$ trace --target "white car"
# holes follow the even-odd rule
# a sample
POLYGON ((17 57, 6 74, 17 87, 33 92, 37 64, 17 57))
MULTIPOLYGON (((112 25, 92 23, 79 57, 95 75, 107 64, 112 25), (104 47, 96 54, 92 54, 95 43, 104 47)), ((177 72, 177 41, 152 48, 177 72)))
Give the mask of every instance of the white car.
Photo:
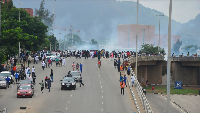
POLYGON ((0 88, 5 88, 6 90, 6 81, 4 77, 0 77, 0 88))
POLYGON ((46 56, 47 60, 51 58, 52 58, 52 59, 54 62, 57 57, 59 59, 60 58, 60 54, 58 52, 56 56, 56 54, 55 51, 54 53, 51 53, 46 56))
POLYGON ((7 71, 3 71, 0 73, 0 77, 8 78, 6 77, 8 76, 11 80, 11 76, 13 79, 13 74, 12 76, 11 72, 7 71))

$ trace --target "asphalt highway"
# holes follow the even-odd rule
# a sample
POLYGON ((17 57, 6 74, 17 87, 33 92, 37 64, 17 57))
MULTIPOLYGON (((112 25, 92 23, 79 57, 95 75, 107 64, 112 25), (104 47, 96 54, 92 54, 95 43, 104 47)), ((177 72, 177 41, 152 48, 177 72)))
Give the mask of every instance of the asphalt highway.
POLYGON ((10 89, 4 90, 6 89, 0 89, 0 110, 7 107, 7 113, 17 113, 21 112, 20 107, 28 107, 24 110, 28 113, 67 113, 65 112, 72 113, 132 113, 137 111, 134 107, 134 103, 131 98, 130 91, 125 87, 125 94, 121 96, 119 81, 119 74, 113 65, 113 61, 109 61, 109 59, 103 59, 101 68, 99 71, 96 65, 97 63, 97 58, 93 59, 89 58, 85 60, 84 58, 79 59, 71 58, 66 58, 66 67, 56 67, 55 62, 53 64, 50 68, 45 68, 43 72, 41 63, 37 64, 30 64, 30 69, 34 65, 36 69, 36 84, 34 89, 36 94, 31 98, 17 98, 17 92, 15 84, 12 92, 10 89), (61 90, 61 84, 60 80, 70 71, 72 70, 72 62, 79 63, 83 63, 83 72, 82 74, 84 86, 80 87, 78 82, 76 85, 76 90, 61 90), (43 94, 40 90, 39 82, 43 81, 46 76, 50 77, 50 69, 53 69, 54 73, 54 81, 51 85, 51 91, 48 93, 48 89, 44 89, 43 94))

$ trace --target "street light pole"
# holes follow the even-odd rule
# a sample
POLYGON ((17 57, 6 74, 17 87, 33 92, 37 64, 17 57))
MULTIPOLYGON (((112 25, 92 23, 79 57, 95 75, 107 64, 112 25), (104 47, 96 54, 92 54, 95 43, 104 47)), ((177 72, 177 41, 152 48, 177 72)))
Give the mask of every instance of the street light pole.
POLYGON ((163 15, 157 15, 155 16, 159 16, 159 39, 158 46, 158 50, 159 52, 160 42, 160 16, 165 16, 163 15))
MULTIPOLYGON (((60 49, 60 35, 59 36, 59 51, 60 49)), ((60 34, 62 33, 58 33, 60 34)))
POLYGON ((135 72, 136 78, 137 76, 137 58, 138 56, 137 52, 138 40, 138 10, 139 4, 139 0, 137 0, 137 23, 136 36, 136 61, 135 72))
POLYGON ((171 20, 172 6, 172 0, 170 0, 169 11, 169 18, 168 33, 168 53, 167 68, 167 113, 170 113, 169 109, 170 111, 170 71, 171 67, 170 69, 171 65, 171 20))

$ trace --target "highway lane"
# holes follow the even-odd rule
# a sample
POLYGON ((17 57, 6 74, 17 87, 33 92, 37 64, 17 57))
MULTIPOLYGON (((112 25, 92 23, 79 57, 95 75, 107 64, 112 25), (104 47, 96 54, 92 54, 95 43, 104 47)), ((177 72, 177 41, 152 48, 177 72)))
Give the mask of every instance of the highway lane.
MULTIPOLYGON (((55 67, 55 63, 53 63, 53 66, 50 68, 48 68, 43 71, 41 67, 41 63, 34 65, 36 69, 36 74, 37 76, 35 88, 35 96, 32 98, 16 98, 16 84, 14 88, 15 89, 14 93, 9 90, 0 89, 0 109, 5 107, 8 109, 8 113, 12 113, 13 112, 18 113, 19 107, 28 107, 27 112, 30 113, 52 113, 56 112, 65 113, 65 112, 76 113, 80 112, 83 113, 89 113, 93 112, 98 113, 100 112, 113 113, 113 112, 120 113, 124 112, 129 113, 133 113, 135 109, 133 106, 134 104, 129 91, 128 88, 125 88, 125 94, 124 96, 120 94, 119 77, 119 73, 114 69, 113 62, 103 58, 102 65, 100 71, 96 66, 97 62, 97 58, 85 60, 84 58, 80 59, 70 58, 66 58, 66 67, 55 67), (79 63, 83 63, 83 82, 85 86, 80 87, 78 82, 76 90, 60 90, 60 80, 66 75, 68 71, 72 70, 72 62, 79 63), (44 81, 45 76, 50 76, 50 69, 52 68, 54 71, 54 82, 52 83, 51 92, 48 92, 48 89, 45 89, 43 94, 42 92, 41 94, 39 82, 43 79, 44 81)), ((29 66, 32 67, 33 63, 29 66)))
MULTIPOLYGON (((147 93, 146 96, 151 107, 154 113, 162 113, 166 112, 167 108, 167 99, 166 99, 160 95, 156 94, 153 94, 147 93)), ((180 110, 182 109, 177 108, 177 106, 176 106, 171 103, 170 104, 170 113, 182 113, 184 112, 180 110)))

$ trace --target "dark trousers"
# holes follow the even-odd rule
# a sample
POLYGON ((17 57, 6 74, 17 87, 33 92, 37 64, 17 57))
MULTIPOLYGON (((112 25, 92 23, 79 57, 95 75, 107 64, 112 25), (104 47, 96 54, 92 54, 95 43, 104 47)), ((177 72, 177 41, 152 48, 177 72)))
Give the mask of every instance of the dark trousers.
POLYGON ((124 88, 121 88, 121 95, 123 90, 123 96, 124 94, 124 88))
POLYGON ((120 67, 118 67, 118 72, 120 72, 120 67))
POLYGON ((20 80, 17 78, 15 78, 17 84, 17 80, 20 80))
POLYGON ((50 86, 48 86, 49 91, 50 93, 50 86))
POLYGON ((33 78, 33 82, 35 85, 35 78, 33 78))
POLYGON ((78 81, 80 82, 80 86, 81 88, 81 83, 84 87, 84 83, 83 85, 82 80, 78 81))
POLYGON ((9 88, 9 83, 6 82, 6 87, 9 88))
POLYGON ((41 87, 41 91, 43 91, 44 87, 41 87))

